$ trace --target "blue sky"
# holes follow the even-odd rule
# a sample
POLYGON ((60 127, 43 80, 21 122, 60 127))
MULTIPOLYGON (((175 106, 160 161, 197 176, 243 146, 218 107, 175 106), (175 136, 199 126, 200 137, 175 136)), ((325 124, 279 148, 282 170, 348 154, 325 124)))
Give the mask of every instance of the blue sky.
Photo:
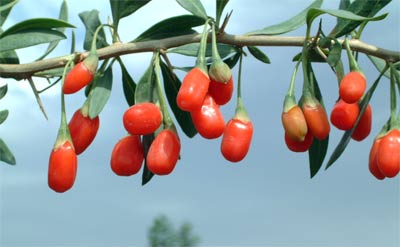
MULTIPOLYGON (((47 187, 48 157, 53 146, 59 124, 59 85, 41 95, 49 117, 47 122, 39 110, 27 82, 7 80, 9 92, 1 102, 1 108, 10 109, 10 116, 0 129, 0 135, 14 152, 18 162, 15 167, 0 165, 0 246, 146 246, 146 231, 156 216, 165 213, 176 225, 189 220, 194 226, 194 230, 201 238, 201 246, 360 246, 367 247, 380 246, 395 247, 400 245, 400 201, 399 178, 376 181, 368 171, 368 155, 373 138, 389 116, 388 79, 383 79, 372 100, 374 122, 371 136, 361 143, 351 142, 342 157, 327 171, 322 170, 313 180, 309 179, 307 155, 290 153, 284 143, 280 118, 282 101, 288 86, 293 67, 292 58, 301 48, 263 48, 273 63, 266 66, 250 57, 244 59, 242 92, 244 101, 255 128, 252 146, 245 160, 235 165, 225 161, 219 151, 220 139, 209 141, 197 136, 190 140, 181 133, 182 157, 171 176, 155 177, 147 186, 141 187, 141 175, 125 178, 118 177, 111 172, 109 161, 113 145, 126 134, 122 124, 122 115, 127 106, 122 93, 120 71, 115 69, 113 91, 109 102, 102 113, 99 133, 91 147, 79 157, 79 169, 74 188, 63 194, 57 194, 47 187)), ((280 22, 307 6, 312 1, 270 1, 254 0, 246 1, 232 0, 226 8, 235 10, 226 31, 232 34, 240 34, 280 22)), ((129 41, 153 24, 170 16, 187 13, 174 1, 155 0, 120 23, 122 41, 129 41)), ((393 50, 400 50, 399 26, 400 6, 394 1, 382 11, 391 13, 383 23, 368 24, 362 39, 367 42, 393 50)), ((61 1, 47 0, 20 0, 7 21, 5 27, 27 18, 42 17, 57 17, 61 1)), ((69 0, 70 22, 77 26, 78 50, 82 50, 83 27, 77 15, 81 11, 96 8, 100 10, 101 21, 105 22, 110 14, 108 1, 83 1, 69 0)), ((332 107, 337 96, 336 80, 327 65, 315 65, 328 113, 332 107)), ((134 79, 139 79, 151 58, 151 53, 130 55, 123 58, 134 79)), ((40 56, 46 45, 19 51, 22 62, 29 62, 40 56)), ((83 102, 83 92, 66 98, 69 118, 83 102)), ((361 56, 360 63, 368 79, 369 87, 378 74, 365 56, 361 56)), ((341 137, 341 131, 332 129, 328 156, 341 137)), ((192 64, 195 60, 173 55, 171 61, 177 65, 192 64)), ((328 31, 334 25, 335 19, 324 15, 323 25, 328 31)), ((67 40, 56 51, 54 56, 65 54, 70 50, 67 40)), ((234 110, 234 101, 223 109, 226 120, 230 118, 234 110)), ((214 1, 204 1, 209 15, 215 12, 214 1)), ((324 8, 336 8, 339 1, 325 1, 324 8)), ((303 28, 287 35, 300 36, 306 32, 303 28)), ((300 98, 301 73, 296 88, 300 98)), ((44 87, 45 82, 37 80, 38 88, 44 87)))

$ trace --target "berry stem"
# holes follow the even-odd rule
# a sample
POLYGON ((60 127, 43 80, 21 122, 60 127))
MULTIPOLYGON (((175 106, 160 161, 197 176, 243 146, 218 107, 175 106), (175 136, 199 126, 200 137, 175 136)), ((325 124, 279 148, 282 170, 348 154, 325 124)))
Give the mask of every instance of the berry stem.
POLYGON ((235 111, 235 115, 234 117, 235 119, 239 119, 246 122, 250 121, 250 119, 244 105, 241 95, 241 85, 242 67, 243 53, 241 50, 241 54, 239 60, 238 78, 237 87, 237 103, 235 111))
POLYGON ((355 58, 352 53, 352 49, 351 51, 350 46, 347 38, 345 38, 344 43, 347 53, 349 61, 350 69, 350 71, 357 71, 361 73, 362 73, 362 71, 357 62, 355 58))
POLYGON ((196 62, 196 67, 203 71, 206 75, 207 73, 207 69, 205 56, 206 54, 207 43, 208 33, 208 25, 210 20, 208 19, 207 19, 204 25, 204 27, 200 43, 200 48, 199 48, 197 57, 196 62))
POLYGON ((212 59, 213 61, 217 61, 222 60, 219 54, 217 46, 217 41, 216 37, 215 24, 213 23, 211 24, 212 28, 212 59))

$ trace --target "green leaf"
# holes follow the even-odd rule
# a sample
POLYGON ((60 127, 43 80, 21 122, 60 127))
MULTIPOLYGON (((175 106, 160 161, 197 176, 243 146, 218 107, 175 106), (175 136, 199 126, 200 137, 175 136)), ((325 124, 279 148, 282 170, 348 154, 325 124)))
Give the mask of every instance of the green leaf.
POLYGON ((8 35, 0 39, 1 46, 0 47, 0 52, 13 50, 32 46, 44 43, 48 43, 54 41, 64 39, 67 37, 62 33, 56 30, 44 29, 33 29, 29 31, 22 31, 18 33, 8 35))
POLYGON ((345 131, 345 132, 342 137, 338 144, 335 148, 329 159, 325 168, 326 169, 327 169, 339 158, 346 148, 351 139, 351 137, 354 131, 366 109, 373 94, 380 80, 383 75, 382 72, 381 73, 370 88, 365 94, 359 104, 360 110, 360 112, 355 123, 353 128, 349 130, 345 131))
POLYGON ((350 0, 341 0, 339 5, 339 9, 347 10, 351 3, 350 0))
POLYGON ((264 63, 269 64, 270 64, 270 60, 266 54, 261 51, 258 47, 254 46, 247 46, 247 47, 249 51, 255 58, 264 63))
POLYGON ((349 11, 343 10, 338 10, 334 9, 330 10, 326 10, 317 8, 313 8, 308 11, 307 16, 307 26, 310 27, 314 19, 323 14, 329 14, 329 15, 348 20, 359 21, 376 21, 384 19, 388 14, 387 13, 379 16, 373 17, 365 17, 357 15, 349 11))
POLYGON ((310 177, 313 178, 317 173, 320 169, 322 165, 327 152, 329 141, 329 135, 327 138, 321 141, 315 138, 314 139, 312 144, 308 152, 309 158, 310 177))
POLYGON ((12 8, 18 1, 19 0, 4 0, 0 1, 0 27, 1 27, 7 18, 12 8))
POLYGON ((238 52, 236 53, 232 56, 223 60, 231 69, 236 65, 239 60, 239 59, 241 55, 241 54, 242 53, 238 52))
POLYGON ((0 161, 2 161, 11 165, 15 165, 16 163, 15 157, 14 156, 4 141, 0 138, 0 161))
POLYGON ((17 53, 16 54, 15 50, 11 50, 7 51, 0 51, 0 64, 19 64, 19 59, 17 53))
MULTIPOLYGON (((96 31, 97 27, 101 25, 100 19, 99 16, 99 11, 97 10, 92 10, 90 11, 86 11, 79 14, 79 16, 82 22, 83 22, 86 29, 84 44, 84 49, 86 50, 90 50, 92 41, 93 39, 94 32, 96 31)), ((96 45, 97 49, 102 48, 108 45, 105 34, 104 29, 103 29, 99 31, 97 38, 96 45)), ((125 1, 120 1, 123 2, 125 1)))
POLYGON ((9 112, 8 110, 3 110, 1 111, 0 112, 0 124, 1 124, 7 119, 9 112))
POLYGON ((174 115, 182 130, 190 139, 197 134, 197 131, 193 124, 193 122, 189 112, 183 111, 179 108, 176 102, 176 98, 180 87, 181 86, 181 82, 177 76, 169 68, 164 62, 160 62, 164 84, 164 88, 167 98, 169 104, 174 114, 174 115))
MULTIPOLYGON (((382 72, 386 65, 386 61, 380 58, 375 57, 373 56, 367 55, 367 56, 371 61, 376 68, 379 72, 382 72)), ((384 74, 384 76, 390 79, 390 72, 388 69, 384 74)))
MULTIPOLYGON (((60 10, 59 17, 59 19, 64 21, 67 22, 68 22, 68 8, 66 0, 64 0, 62 3, 60 10)), ((54 41, 50 43, 45 53, 40 57, 36 60, 41 60, 47 56, 49 54, 56 48, 59 43, 59 41, 54 41)), ((60 27, 55 29, 61 32, 64 33, 65 29, 64 27, 60 27)))
POLYGON ((132 14, 140 8, 147 4, 150 0, 121 0, 110 0, 110 4, 112 13, 113 21, 113 25, 117 28, 119 24, 120 19, 121 19, 132 14))
POLYGON ((312 8, 319 8, 322 4, 323 0, 315 0, 314 2, 305 9, 299 13, 295 16, 281 23, 266 27, 260 30, 253 31, 246 34, 247 35, 275 35, 287 33, 291 31, 295 30, 300 27, 306 22, 306 18, 308 11, 312 8))
POLYGON ((52 69, 41 71, 40 71, 34 74, 35 76, 40 77, 51 78, 58 77, 62 77, 64 70, 64 68, 54 68, 56 69, 52 69))
MULTIPOLYGON (((390 0, 367 0, 369 1, 361 0, 356 0, 351 2, 349 1, 342 1, 346 3, 341 3, 340 8, 354 13, 355 14, 366 17, 371 17, 373 16, 389 3, 392 1, 390 0)), ((329 35, 330 37, 334 37, 336 38, 348 34, 358 27, 362 23, 359 21, 355 21, 338 18, 337 23, 329 35)))
POLYGON ((136 84, 130 75, 126 68, 121 59, 118 59, 119 62, 121 67, 122 75, 122 79, 124 95, 127 102, 129 106, 131 106, 135 104, 135 94, 136 84))
POLYGON ((136 38, 133 42, 137 42, 141 41, 161 39, 171 37, 189 34, 196 33, 192 28, 199 26, 204 24, 204 19, 196 16, 190 15, 180 15, 182 16, 177 16, 166 19, 154 25, 148 29, 136 38))
POLYGON ((31 19, 20 22, 9 28, 2 33, 0 35, 0 39, 9 35, 23 33, 27 31, 44 30, 51 30, 55 28, 59 28, 66 27, 74 28, 76 27, 69 23, 62 20, 49 18, 34 18, 36 19, 31 19))
POLYGON ((155 79, 155 75, 153 65, 151 63, 139 81, 136 87, 135 94, 135 103, 150 102, 152 102, 153 97, 152 93, 155 79))
POLYGON ((216 22, 217 26, 219 26, 220 20, 224 9, 226 5, 229 1, 230 0, 216 0, 216 22))
MULTIPOLYGON (((178 47, 169 49, 167 52, 170 53, 174 53, 183 55, 188 56, 197 57, 197 55, 199 47, 199 43, 191 43, 189 44, 183 45, 178 47)), ((223 58, 229 56, 229 55, 237 52, 237 48, 233 46, 225 44, 217 44, 217 48, 220 56, 223 58)), ((207 44, 206 57, 212 57, 211 44, 207 44)))
MULTIPOLYGON (((150 147, 155 138, 154 134, 150 134, 148 135, 144 135, 142 138, 142 144, 144 152, 144 157, 148 157, 147 156, 147 154, 150 147)), ((142 176, 142 186, 143 186, 149 182, 152 178, 154 175, 148 168, 146 158, 145 159, 145 161, 142 176)))
POLYGON ((8 84, 6 84, 0 87, 0 99, 2 99, 6 94, 8 90, 8 84))
MULTIPOLYGON (((324 57, 323 57, 317 52, 313 49, 308 51, 308 59, 312 62, 321 62, 325 63, 326 61, 324 57)), ((293 57, 292 61, 295 62, 302 58, 302 52, 299 53, 293 57)), ((330 54, 324 48, 323 50, 322 50, 326 56, 327 55, 330 54)))
POLYGON ((113 76, 112 71, 112 65, 110 65, 104 72, 104 74, 95 81, 95 86, 92 90, 94 91, 89 94, 89 117, 92 119, 99 115, 105 106, 111 94, 113 76))
POLYGON ((193 15, 198 16, 204 19, 205 20, 207 20, 208 17, 204 7, 201 2, 200 0, 176 0, 182 7, 193 14, 193 15))
POLYGON ((336 66, 341 59, 341 57, 342 45, 336 40, 334 40, 334 43, 332 47, 329 52, 329 54, 326 61, 332 67, 336 67, 336 66))

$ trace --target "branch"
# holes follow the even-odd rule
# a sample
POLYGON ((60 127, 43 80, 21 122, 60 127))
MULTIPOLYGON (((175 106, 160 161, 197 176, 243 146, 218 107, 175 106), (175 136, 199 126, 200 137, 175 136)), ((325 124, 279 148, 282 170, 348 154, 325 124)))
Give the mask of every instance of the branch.
MULTIPOLYGON (((186 44, 199 42, 201 38, 201 34, 192 34, 157 40, 153 40, 133 43, 115 43, 107 47, 98 50, 99 59, 104 59, 129 54, 145 52, 152 52, 158 49, 162 49, 166 50, 170 48, 177 47, 186 44)), ((218 42, 238 46, 281 46, 302 47, 306 37, 293 37, 271 36, 262 35, 256 36, 222 34, 218 36, 218 42)), ((0 64, 0 77, 10 77, 18 79, 25 79, 30 77, 37 72, 65 66, 71 56, 77 56, 75 54, 43 60, 25 64, 0 64)), ((350 40, 349 43, 352 50, 383 59, 387 61, 395 62, 400 61, 400 52, 384 49, 363 42, 359 40, 350 40)), ((89 53, 85 52, 80 54, 79 60, 84 59, 89 53)), ((338 41, 343 44, 343 39, 338 41)))

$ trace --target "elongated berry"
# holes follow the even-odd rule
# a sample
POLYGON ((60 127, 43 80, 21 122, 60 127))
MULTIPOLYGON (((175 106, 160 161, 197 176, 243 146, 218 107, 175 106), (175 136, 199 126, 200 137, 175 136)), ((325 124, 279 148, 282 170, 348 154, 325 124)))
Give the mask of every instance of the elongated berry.
POLYGON ((220 105, 224 105, 229 102, 232 97, 234 85, 233 84, 233 77, 226 82, 227 83, 223 83, 212 80, 210 82, 208 92, 214 99, 217 104, 220 105))
POLYGON ((323 140, 328 137, 328 136, 330 132, 330 126, 327 115, 324 108, 322 106, 318 101, 319 100, 312 98, 308 98, 310 99, 305 99, 302 108, 307 124, 308 129, 314 137, 320 140, 323 140))
POLYGON ((190 113, 195 127, 199 134, 203 137, 208 139, 212 139, 220 137, 224 131, 225 125, 224 117, 221 112, 218 104, 216 103, 211 95, 207 94, 204 100, 203 104, 199 110, 195 110, 190 113))
POLYGON ((100 122, 98 115, 94 119, 90 119, 89 115, 84 115, 81 109, 78 109, 74 114, 71 119, 68 125, 70 132, 75 151, 77 155, 81 154, 93 141, 98 131, 100 122))
POLYGON ((357 103, 355 103, 349 104, 344 101, 341 98, 334 106, 331 113, 330 118, 332 124, 337 128, 341 130, 348 130, 352 128, 353 128, 354 124, 356 121, 359 114, 359 107, 357 103))
POLYGON ((360 100, 364 93, 366 89, 366 79, 364 75, 360 72, 356 71, 351 71, 343 77, 340 83, 339 88, 339 92, 340 98, 344 100, 347 103, 355 103, 360 100))
POLYGON ((372 108, 370 104, 369 103, 363 114, 351 137, 355 140, 357 141, 361 141, 363 140, 370 134, 372 126, 372 108))
POLYGON ((382 137, 379 147, 377 155, 377 164, 379 169, 383 175, 390 178, 395 177, 399 173, 400 169, 400 130, 396 129, 391 129, 386 135, 382 137))
POLYGON ((222 140, 221 145, 221 152, 225 159, 232 162, 238 162, 244 159, 248 152, 250 147, 253 133, 253 125, 250 120, 246 121, 236 118, 232 118, 227 124, 224 131, 222 140))
POLYGON ((180 109, 186 111, 192 111, 200 109, 203 103, 205 97, 208 91, 210 80, 209 76, 199 68, 195 67, 187 73, 178 92, 177 97, 177 104, 180 109))
POLYGON ((117 142, 113 149, 111 156, 111 160, 110 162, 112 171, 116 174, 120 176, 130 176, 135 174, 139 172, 142 166, 144 158, 144 153, 141 141, 139 136, 135 135, 128 135, 123 138, 117 142))
POLYGON ((306 152, 311 146, 313 141, 313 137, 311 133, 312 132, 308 132, 302 141, 298 141, 293 139, 285 132, 285 137, 284 135, 286 145, 288 148, 290 150, 294 152, 306 152))
POLYGON ((123 116, 123 123, 126 130, 132 135, 144 135, 154 133, 160 126, 162 122, 162 115, 161 111, 158 106, 153 103, 147 102, 136 104, 132 106, 127 110, 125 112, 123 116))
POLYGON ((64 94, 72 94, 78 91, 90 83, 93 79, 96 72, 97 67, 98 63, 98 59, 97 55, 90 53, 88 57, 84 61, 80 62, 73 67, 67 74, 65 78, 62 90, 64 94))
POLYGON ((70 189, 74 184, 77 172, 77 156, 74 150, 73 146, 69 141, 65 141, 65 142, 61 144, 53 149, 50 155, 48 173, 48 186, 53 190, 59 193, 62 193, 70 189))
POLYGON ((157 175, 166 175, 171 173, 175 167, 180 155, 180 151, 181 147, 180 141, 176 133, 169 129, 164 129, 158 134, 150 146, 149 150, 147 154, 146 161, 148 169, 153 173, 157 175))
POLYGON ((292 140, 300 142, 304 140, 306 135, 308 131, 307 123, 304 115, 302 110, 301 109, 298 105, 295 105, 286 112, 282 112, 281 118, 282 122, 286 135, 290 137, 292 140))
POLYGON ((385 175, 383 175, 378 166, 378 163, 377 156, 381 140, 382 140, 382 138, 378 138, 374 140, 374 141, 369 154, 369 170, 372 175, 376 178, 380 180, 383 180, 385 177, 385 175))

